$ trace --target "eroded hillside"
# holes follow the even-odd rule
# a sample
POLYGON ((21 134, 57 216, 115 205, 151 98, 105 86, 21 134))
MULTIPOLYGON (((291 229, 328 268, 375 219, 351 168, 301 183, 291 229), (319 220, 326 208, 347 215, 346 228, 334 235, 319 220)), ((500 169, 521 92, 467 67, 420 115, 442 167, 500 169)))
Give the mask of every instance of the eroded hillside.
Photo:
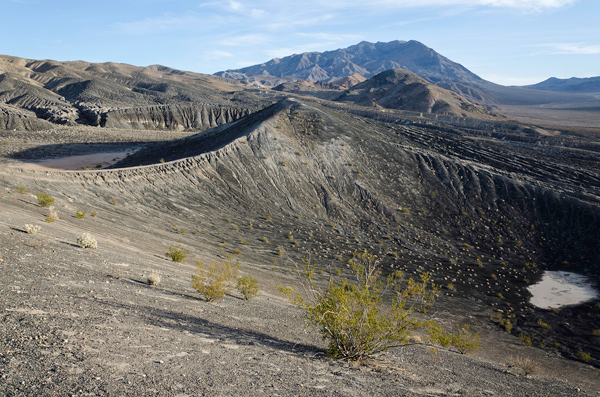
POLYGON ((57 125, 80 125, 118 128, 184 130, 209 128, 216 125, 215 120, 229 122, 263 106, 263 102, 258 98, 244 91, 246 85, 213 76, 181 71, 157 65, 145 67, 111 63, 96 64, 80 61, 74 62, 38 61, 0 55, 0 128, 5 129, 39 130, 57 125))

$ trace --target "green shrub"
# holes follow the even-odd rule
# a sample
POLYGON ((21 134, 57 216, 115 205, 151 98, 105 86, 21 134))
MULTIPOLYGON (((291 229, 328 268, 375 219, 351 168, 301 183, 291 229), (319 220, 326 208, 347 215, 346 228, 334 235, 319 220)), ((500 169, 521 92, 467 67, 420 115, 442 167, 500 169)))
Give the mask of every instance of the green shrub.
POLYGON ((195 274, 192 275, 192 287, 204 297, 209 302, 223 298, 225 294, 230 293, 234 286, 234 281, 236 278, 240 267, 241 266, 231 258, 222 262, 214 262, 209 265, 205 265, 202 261, 197 261, 198 267, 195 274))
POLYGON ((21 194, 25 194, 29 193, 29 189, 26 188, 21 186, 15 186, 15 189, 21 194))
POLYGON ((51 223, 55 221, 55 219, 53 217, 49 216, 45 218, 45 221, 49 223, 51 223))
POLYGON ((549 329, 550 327, 550 325, 542 320, 543 319, 539 318, 538 317, 537 324, 540 328, 549 329))
POLYGON ((42 207, 46 207, 50 206, 54 203, 54 199, 48 194, 40 192, 39 191, 36 195, 38 202, 38 204, 42 207))
POLYGON ((77 219, 81 219, 85 218, 85 211, 82 210, 78 210, 75 215, 77 219))
POLYGON ((532 338, 523 333, 520 333, 519 335, 519 339, 527 346, 531 346, 532 344, 532 338))
POLYGON ((189 250, 183 249, 180 244, 178 247, 169 246, 168 250, 169 250, 165 255, 170 258, 175 262, 182 262, 186 259, 190 252, 189 250))
MULTIPOLYGON (((300 294, 289 288, 279 287, 296 306, 303 310, 308 324, 317 326, 324 340, 328 341, 328 353, 334 357, 361 360, 387 350, 392 346, 409 344, 413 330, 420 328, 429 329, 429 340, 435 343, 441 341, 448 346, 456 346, 452 336, 438 327, 434 321, 423 321, 416 318, 416 312, 426 313, 433 302, 440 287, 433 284, 428 274, 422 274, 418 280, 410 278, 406 283, 400 283, 403 274, 399 271, 383 278, 378 259, 374 255, 367 253, 359 254, 355 252, 354 256, 349 262, 355 276, 352 280, 331 276, 325 288, 319 287, 315 280, 316 266, 306 259, 303 268, 298 270, 304 279, 304 294, 300 294), (390 306, 383 305, 383 298, 387 291, 393 295, 390 306)), ((466 343, 460 349, 469 350, 466 343)))
POLYGON ((578 351, 576 355, 577 358, 586 363, 588 363, 593 360, 591 356, 590 353, 589 353, 582 351, 578 351))
POLYGON ((253 277, 249 275, 238 278, 236 288, 240 294, 242 294, 243 298, 247 301, 256 296, 258 296, 259 289, 257 280, 253 277))
POLYGON ((428 332, 429 332, 427 340, 434 342, 445 348, 453 347, 462 354, 472 353, 479 349, 480 343, 480 338, 479 333, 472 334, 471 330, 471 326, 467 324, 460 325, 456 323, 456 332, 453 333, 442 330, 440 326, 434 322, 428 324, 428 332))

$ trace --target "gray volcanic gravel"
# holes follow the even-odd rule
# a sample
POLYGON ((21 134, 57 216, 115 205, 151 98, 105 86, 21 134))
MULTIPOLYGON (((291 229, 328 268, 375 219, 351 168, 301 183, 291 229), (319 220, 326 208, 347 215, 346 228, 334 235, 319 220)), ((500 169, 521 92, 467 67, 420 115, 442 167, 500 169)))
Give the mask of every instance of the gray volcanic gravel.
MULTIPOLYGON (((189 266, 163 263, 163 283, 156 287, 145 286, 143 276, 149 273, 145 264, 158 261, 144 252, 128 253, 115 241, 102 241, 99 250, 87 250, 72 246, 67 236, 48 226, 34 236, 15 230, 15 218, 2 220, 0 239, 3 248, 0 277, 2 299, 0 317, 0 394, 5 395, 269 395, 530 395, 599 395, 595 390, 540 375, 526 376, 521 369, 438 349, 435 353, 424 345, 393 349, 389 354, 362 367, 324 357, 321 342, 304 329, 298 313, 280 297, 267 292, 248 302, 232 296, 213 304, 202 302, 188 287, 185 276, 189 266)), ((24 210, 22 203, 16 210, 24 210)))

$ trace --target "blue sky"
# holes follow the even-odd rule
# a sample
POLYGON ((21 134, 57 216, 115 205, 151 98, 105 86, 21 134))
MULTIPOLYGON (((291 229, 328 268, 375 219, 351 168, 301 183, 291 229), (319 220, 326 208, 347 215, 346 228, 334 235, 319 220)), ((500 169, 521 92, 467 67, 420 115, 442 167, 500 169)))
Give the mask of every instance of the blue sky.
POLYGON ((211 73, 265 62, 273 58, 309 51, 326 51, 349 46, 364 41, 417 40, 486 79, 500 84, 519 85, 539 82, 553 76, 558 78, 600 76, 600 0, 305 0, 301 1, 265 0, 190 1, 176 0, 114 0, 92 1, 40 0, 0 0, 3 36, 0 46, 0 54, 36 59, 81 60, 92 62, 121 62, 141 66, 156 64, 202 73, 211 73))

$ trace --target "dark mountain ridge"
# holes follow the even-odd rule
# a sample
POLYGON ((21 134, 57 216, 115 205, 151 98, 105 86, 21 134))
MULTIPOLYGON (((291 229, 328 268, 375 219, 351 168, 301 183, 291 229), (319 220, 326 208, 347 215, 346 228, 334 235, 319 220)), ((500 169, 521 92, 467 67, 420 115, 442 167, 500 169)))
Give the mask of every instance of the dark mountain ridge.
POLYGON ((405 69, 432 81, 441 81, 448 80, 473 83, 484 81, 461 65, 442 56, 430 48, 415 40, 407 41, 397 41, 370 43, 365 41, 349 47, 321 53, 317 52, 310 52, 273 59, 263 64, 215 73, 215 75, 238 79, 243 79, 254 75, 291 76, 310 81, 325 81, 329 82, 358 73, 368 78, 389 69, 405 69))
POLYGON ((542 82, 532 85, 525 86, 525 88, 529 88, 539 90, 559 92, 578 93, 600 93, 600 76, 595 77, 581 78, 574 77, 567 79, 561 79, 552 77, 542 82))

